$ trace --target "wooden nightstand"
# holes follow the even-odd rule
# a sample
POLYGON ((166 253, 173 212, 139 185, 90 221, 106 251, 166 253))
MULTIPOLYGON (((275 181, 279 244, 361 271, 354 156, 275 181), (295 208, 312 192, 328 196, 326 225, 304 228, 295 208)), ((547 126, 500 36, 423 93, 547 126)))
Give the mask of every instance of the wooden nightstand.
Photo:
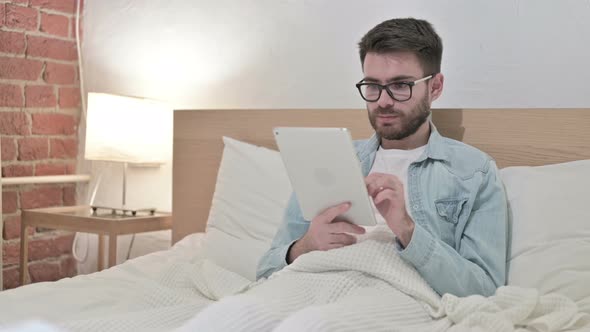
POLYGON ((109 238, 108 267, 116 265, 117 241, 117 235, 131 234, 172 229, 172 218, 171 214, 157 212, 153 215, 145 214, 134 216, 129 215, 121 216, 113 216, 110 212, 106 213, 99 211, 95 215, 89 206, 72 206, 70 207, 57 207, 37 209, 23 210, 21 216, 20 276, 21 285, 24 285, 28 278, 28 238, 27 231, 28 227, 39 227, 80 232, 99 234, 98 249, 98 271, 104 269, 104 239, 106 234, 109 238))

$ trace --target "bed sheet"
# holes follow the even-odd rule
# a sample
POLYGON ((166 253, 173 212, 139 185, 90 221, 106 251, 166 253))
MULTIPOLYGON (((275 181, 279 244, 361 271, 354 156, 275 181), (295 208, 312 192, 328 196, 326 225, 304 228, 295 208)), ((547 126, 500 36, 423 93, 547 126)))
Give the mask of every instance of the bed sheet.
POLYGON ((143 331, 156 330, 171 330, 181 325, 212 301, 198 292, 194 286, 203 257, 201 247, 203 232, 188 236, 168 250, 157 252, 131 260, 104 271, 83 275, 54 282, 37 283, 0 293, 0 327, 11 326, 18 322, 34 320, 42 320, 67 331, 92 331, 139 330, 143 331))

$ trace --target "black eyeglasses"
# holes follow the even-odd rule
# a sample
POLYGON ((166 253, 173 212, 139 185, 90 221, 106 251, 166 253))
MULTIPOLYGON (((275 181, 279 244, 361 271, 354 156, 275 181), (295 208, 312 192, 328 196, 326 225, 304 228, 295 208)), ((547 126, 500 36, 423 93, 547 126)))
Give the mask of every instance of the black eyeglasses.
POLYGON ((377 83, 360 81, 356 86, 363 99, 368 102, 374 102, 378 101, 384 88, 390 97, 395 100, 401 102, 411 99, 413 86, 421 82, 426 81, 434 77, 437 74, 432 74, 425 77, 414 81, 406 82, 405 81, 395 82, 383 85, 377 83))

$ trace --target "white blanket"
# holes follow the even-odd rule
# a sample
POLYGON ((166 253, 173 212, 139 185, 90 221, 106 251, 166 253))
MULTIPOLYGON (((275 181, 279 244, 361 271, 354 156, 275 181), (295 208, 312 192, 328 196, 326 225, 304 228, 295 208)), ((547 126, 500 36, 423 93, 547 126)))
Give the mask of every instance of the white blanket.
POLYGON ((179 248, 143 257, 99 273, 51 283, 36 284, 0 293, 0 327, 25 319, 40 319, 67 331, 169 331, 184 325, 181 330, 191 331, 224 330, 238 331, 303 330, 354 330, 462 331, 466 330, 505 331, 527 327, 532 331, 557 331, 590 325, 588 315, 579 313, 575 303, 558 295, 539 296, 535 290, 501 287, 495 296, 488 298, 477 296, 462 298, 446 295, 441 299, 412 267, 399 258, 392 246, 393 237, 390 232, 375 232, 367 240, 342 249, 307 254, 266 281, 253 283, 200 257, 198 248, 179 248))
POLYGON ((580 313, 575 303, 567 297, 554 293, 541 296, 536 289, 505 286, 498 289, 495 295, 487 298, 480 296, 472 296, 464 298, 459 298, 449 294, 443 296, 438 315, 444 315, 455 324, 449 331, 532 331, 560 331, 581 329, 590 330, 590 315, 586 313, 580 313))
MULTIPOLYGON (((155 253, 132 260, 104 271, 48 283, 38 283, 15 289, 0 292, 0 329, 12 326, 23 321, 40 320, 65 331, 170 331, 182 325, 210 303, 212 295, 199 292, 201 281, 210 279, 209 274, 217 276, 222 274, 201 258, 198 238, 203 237, 196 234, 175 245, 172 249, 155 253), (186 243, 193 238, 195 243, 186 243)), ((226 281, 223 288, 231 294, 241 290, 228 287, 236 282, 226 281)), ((223 292, 219 291, 215 296, 223 296, 223 292)))
MULTIPOLYGON (((564 297, 554 294, 541 296, 534 290, 511 287, 501 287, 495 296, 488 298, 477 296, 462 298, 446 295, 441 299, 410 265, 403 261, 392 248, 393 234, 385 230, 375 230, 368 239, 352 246, 325 252, 313 252, 300 257, 292 264, 271 276, 269 280, 252 286, 240 295, 231 296, 209 306, 184 327, 182 331, 217 331, 221 330, 244 331, 257 331, 336 330, 340 331, 377 330, 389 331, 393 330, 510 331, 517 329, 532 331, 558 331, 589 326, 589 315, 580 313, 574 302, 564 297)), ((202 293, 216 293, 214 284, 201 289, 202 293)), ((239 283, 232 288, 237 289, 244 285, 239 283)))

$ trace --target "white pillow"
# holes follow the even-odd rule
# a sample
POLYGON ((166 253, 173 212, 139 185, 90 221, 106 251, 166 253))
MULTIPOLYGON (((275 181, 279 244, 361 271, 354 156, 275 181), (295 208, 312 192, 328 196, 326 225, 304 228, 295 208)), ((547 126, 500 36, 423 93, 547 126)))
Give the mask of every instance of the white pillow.
POLYGON ((509 167, 500 171, 507 193, 512 230, 512 241, 508 280, 509 285, 538 288, 542 293, 559 292, 577 302, 583 311, 590 312, 590 160, 535 167, 509 167))
POLYGON ((255 280, 258 260, 268 249, 283 216, 291 191, 291 186, 279 152, 229 138, 223 136, 224 146, 223 154, 217 177, 216 185, 208 220, 206 233, 203 245, 204 254, 220 266, 237 273, 251 280, 255 280))

